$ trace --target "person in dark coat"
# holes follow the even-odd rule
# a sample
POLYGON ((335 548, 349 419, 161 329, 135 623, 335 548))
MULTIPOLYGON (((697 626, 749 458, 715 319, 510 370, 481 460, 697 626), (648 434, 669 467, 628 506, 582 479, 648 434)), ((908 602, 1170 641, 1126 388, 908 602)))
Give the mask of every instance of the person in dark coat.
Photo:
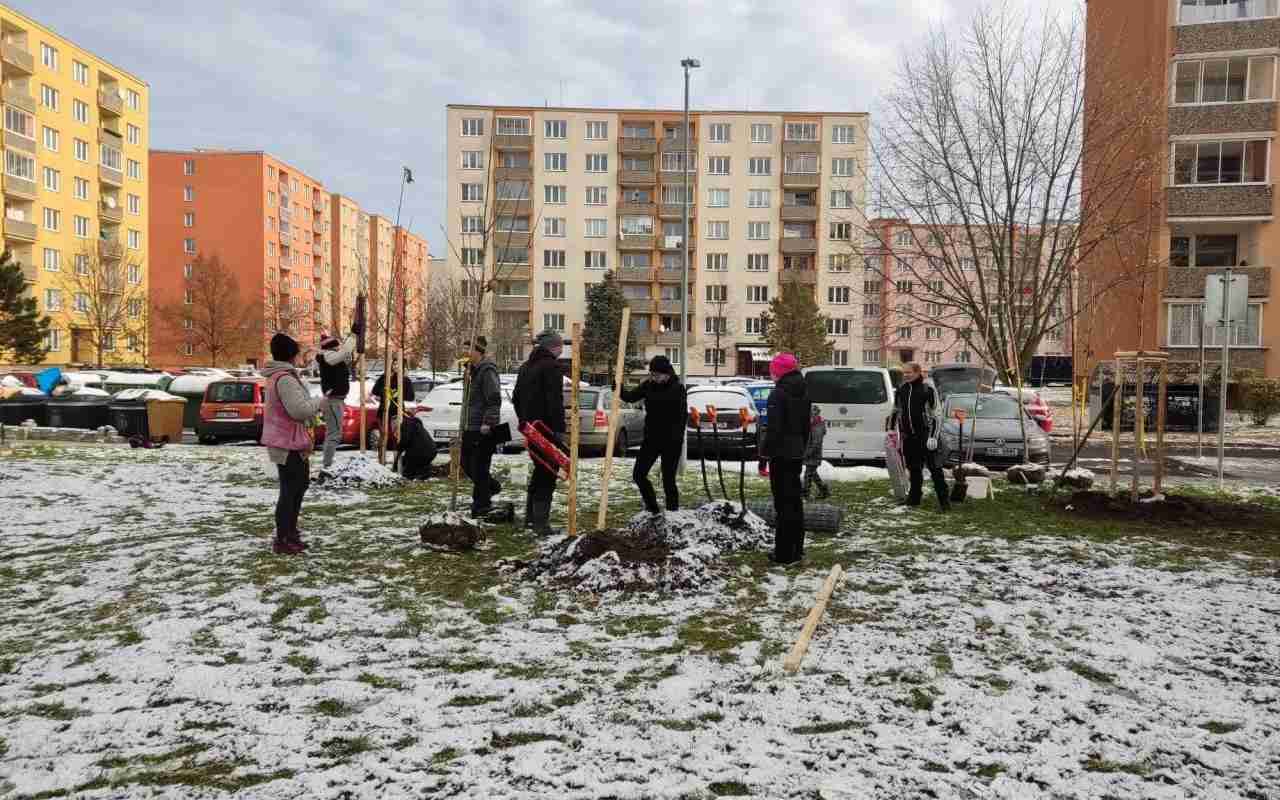
MULTIPOLYGON (((372 389, 372 396, 378 398, 383 407, 390 401, 389 419, 394 420, 403 414, 402 403, 410 402, 415 400, 414 390, 411 382, 401 378, 393 367, 377 379, 372 389), (390 396, 388 397, 388 386, 390 396)), ((378 417, 381 418, 381 410, 378 417)))
POLYGON ((949 493, 942 466, 937 459, 939 429, 938 402, 934 388, 926 383, 922 366, 912 361, 904 366, 903 382, 896 391, 894 417, 901 436, 903 459, 909 473, 910 486, 906 505, 919 506, 922 501, 923 469, 927 464, 941 511, 948 511, 950 507, 949 493))
POLYGON ((473 484, 472 503, 470 512, 473 517, 485 516, 492 511, 492 497, 502 488, 491 476, 491 466, 497 443, 493 433, 499 424, 502 398, 497 365, 486 355, 487 341, 482 335, 468 346, 469 372, 468 406, 466 425, 462 438, 462 469, 473 484))
MULTIPOLYGON (((563 338, 553 330, 546 330, 537 337, 536 346, 518 372, 512 399, 520 426, 540 420, 558 437, 566 432, 564 398, 564 377, 559 366, 558 359, 563 350, 563 338)), ((556 533, 550 526, 550 514, 557 478, 556 474, 534 462, 527 490, 525 526, 540 535, 552 535, 556 533)))
POLYGON ((324 443, 322 468, 328 471, 334 460, 337 446, 341 443, 345 400, 349 392, 350 376, 350 365, 353 360, 358 336, 362 326, 358 323, 353 323, 350 334, 341 342, 334 336, 326 336, 321 339, 320 345, 321 351, 316 358, 321 380, 321 387, 325 402, 323 409, 326 428, 326 435, 324 443))
POLYGON ((631 403, 644 401, 646 413, 641 451, 634 466, 633 479, 640 491, 646 510, 650 513, 659 513, 655 489, 647 476, 654 463, 660 459, 666 511, 679 511, 679 493, 676 477, 682 453, 688 412, 686 387, 680 382, 670 361, 666 356, 658 355, 651 360, 649 368, 650 375, 633 390, 618 386, 622 400, 631 403))
POLYGON ((796 563, 803 557, 805 532, 801 473, 809 433, 812 405, 807 396, 806 385, 795 356, 789 353, 781 353, 770 363, 770 372, 776 384, 768 397, 768 424, 766 428, 762 455, 769 465, 769 475, 775 513, 775 548, 769 559, 776 564, 796 563))
POLYGON ((825 419, 821 415, 820 409, 816 404, 813 408, 804 458, 804 475, 803 486, 804 496, 806 500, 810 498, 811 490, 815 483, 818 488, 818 499, 822 500, 830 497, 830 490, 820 476, 819 471, 823 458, 823 447, 827 426, 825 419))

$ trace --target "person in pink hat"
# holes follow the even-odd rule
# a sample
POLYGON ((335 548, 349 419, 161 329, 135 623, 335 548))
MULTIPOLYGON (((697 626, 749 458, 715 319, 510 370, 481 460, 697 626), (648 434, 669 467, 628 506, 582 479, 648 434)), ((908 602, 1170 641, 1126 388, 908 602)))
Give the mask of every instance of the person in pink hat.
POLYGON ((769 475, 775 513, 775 548, 769 559, 778 564, 791 564, 801 560, 804 552, 804 524, 803 491, 801 477, 813 406, 807 396, 807 388, 796 357, 790 353, 780 353, 770 363, 770 372, 776 384, 768 399, 768 420, 761 457, 769 463, 769 475))

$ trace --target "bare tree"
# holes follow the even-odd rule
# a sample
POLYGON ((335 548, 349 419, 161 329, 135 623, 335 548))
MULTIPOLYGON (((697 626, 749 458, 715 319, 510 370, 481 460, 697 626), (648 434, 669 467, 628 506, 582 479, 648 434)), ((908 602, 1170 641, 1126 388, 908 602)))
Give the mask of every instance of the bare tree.
POLYGON ((76 257, 72 270, 62 272, 61 284, 70 301, 73 319, 72 336, 81 335, 94 351, 95 366, 102 368, 105 353, 115 352, 131 336, 146 336, 142 318, 147 308, 147 292, 143 282, 144 268, 143 263, 131 259, 130 252, 117 241, 104 239, 95 247, 87 247, 76 257))
POLYGON ((736 333, 736 327, 732 315, 735 310, 733 303, 729 301, 727 293, 713 295, 713 299, 708 299, 704 304, 708 311, 706 318, 711 326, 708 334, 711 338, 712 346, 716 355, 713 362, 714 376, 718 378, 721 365, 718 355, 722 348, 722 341, 726 341, 736 333))
POLYGON ((260 326, 263 313, 262 304, 245 296, 234 272, 225 265, 218 255, 209 256, 199 255, 192 264, 190 274, 185 277, 183 301, 155 306, 156 321, 184 348, 190 344, 191 354, 206 360, 213 367, 240 361, 242 356, 249 353, 256 355, 261 346, 260 326))
POLYGON ((1090 59, 1115 58, 1115 53, 1085 53, 1082 9, 1037 19, 999 3, 979 11, 967 27, 935 31, 920 51, 904 56, 872 142, 876 214, 908 223, 894 228, 901 240, 886 241, 885 228, 862 220, 863 240, 850 246, 857 253, 883 255, 880 277, 898 282, 897 291, 923 301, 883 310, 886 329, 914 323, 948 328, 1007 380, 1033 356, 1047 333, 1064 330, 1081 305, 1152 276, 1157 267, 1148 256, 1150 233, 1144 221, 1155 205, 1137 208, 1114 201, 1132 195, 1132 186, 1156 179, 1159 160, 1147 145, 1162 121, 1161 86, 1133 81, 1091 84, 1086 105, 1085 70, 1090 59), (1126 255, 1122 268, 1102 279, 1074 286, 1081 303, 1067 303, 1078 263, 1104 247, 1126 255), (1086 199, 1081 183, 1085 170, 1096 178, 1086 199))

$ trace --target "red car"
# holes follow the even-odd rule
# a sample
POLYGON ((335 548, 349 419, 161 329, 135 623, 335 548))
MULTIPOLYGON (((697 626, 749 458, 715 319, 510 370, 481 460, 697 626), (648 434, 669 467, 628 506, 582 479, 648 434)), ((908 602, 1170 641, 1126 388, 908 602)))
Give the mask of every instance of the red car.
MULTIPOLYGON (((343 407, 342 432, 341 444, 355 447, 359 445, 360 432, 359 401, 358 385, 352 385, 343 407)), ((369 381, 366 390, 365 421, 366 449, 378 449, 381 438, 381 405, 371 397, 370 389, 373 382, 369 381)), ((323 413, 318 415, 313 435, 317 448, 322 447, 327 431, 323 413)), ((320 389, 318 381, 312 381, 307 384, 314 397, 319 395, 320 389)), ((393 433, 387 445, 394 448, 397 438, 393 433)), ((408 404, 407 413, 412 414, 413 404, 408 404)))
MULTIPOLYGON (((1022 402, 1025 409, 1033 418, 1044 432, 1051 433, 1053 428, 1053 419, 1051 410, 1036 391, 1026 388, 1022 388, 1022 402)), ((1018 388, 1001 386, 995 388, 994 392, 1003 393, 1015 398, 1018 394, 1018 388)))

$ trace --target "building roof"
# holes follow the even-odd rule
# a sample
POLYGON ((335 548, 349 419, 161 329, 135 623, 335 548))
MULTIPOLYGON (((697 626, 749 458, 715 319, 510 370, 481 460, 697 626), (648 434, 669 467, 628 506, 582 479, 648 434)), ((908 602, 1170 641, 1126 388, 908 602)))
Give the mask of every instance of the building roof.
MULTIPOLYGON (((589 113, 646 114, 682 114, 684 109, 587 107, 494 105, 450 103, 445 108, 505 111, 539 111, 589 113)), ((870 112, 855 111, 787 110, 762 109, 748 110, 690 109, 689 114, 710 115, 833 116, 868 117, 870 112)))
POLYGON ((9 13, 30 25, 57 37, 83 51, 91 54, 97 59, 122 75, 149 89, 150 83, 129 70, 124 69, 101 55, 95 50, 85 47, 74 40, 64 35, 44 24, 5 4, 4 9, 9 13))

